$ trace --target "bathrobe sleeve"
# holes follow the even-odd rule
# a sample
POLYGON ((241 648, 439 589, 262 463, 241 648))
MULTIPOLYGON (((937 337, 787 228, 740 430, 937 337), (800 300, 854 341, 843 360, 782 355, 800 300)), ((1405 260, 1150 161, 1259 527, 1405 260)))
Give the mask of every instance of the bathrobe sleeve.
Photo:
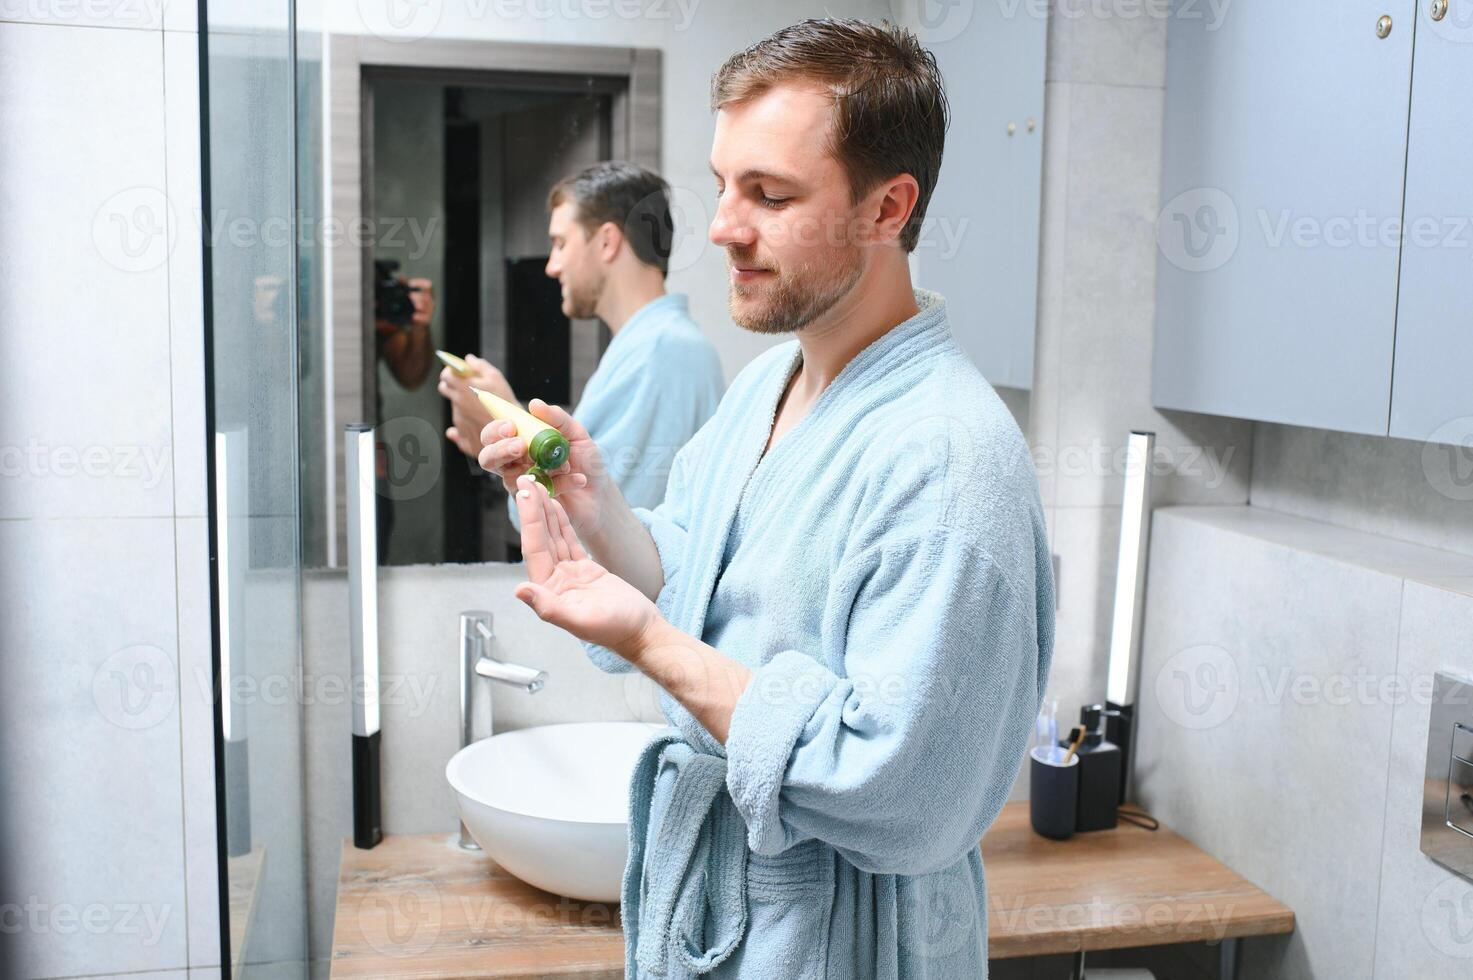
POLYGON ((1008 560, 999 562, 978 535, 933 519, 889 521, 883 513, 858 554, 848 555, 823 599, 825 633, 832 628, 844 636, 840 674, 805 650, 781 650, 756 671, 734 710, 726 744, 729 792, 747 824, 749 847, 770 856, 812 837, 827 842, 863 871, 916 876, 948 868, 976 846, 1009 794, 1038 707, 1052 643, 1052 580, 1046 570, 1035 583, 1037 561, 1047 562, 1047 542, 1026 528, 1028 508, 1019 507, 1025 528, 1004 536, 1008 560))

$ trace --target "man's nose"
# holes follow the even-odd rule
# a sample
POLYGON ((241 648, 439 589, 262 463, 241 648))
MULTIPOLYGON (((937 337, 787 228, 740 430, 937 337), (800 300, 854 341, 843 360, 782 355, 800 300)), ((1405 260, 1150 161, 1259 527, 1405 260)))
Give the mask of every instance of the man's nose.
POLYGON ((550 256, 545 267, 545 275, 550 278, 558 278, 561 272, 561 265, 555 258, 550 256))
POLYGON ((716 212, 709 229, 709 239, 713 245, 724 248, 731 245, 750 246, 755 242, 756 236, 755 229, 747 217, 747 212, 727 194, 722 194, 718 200, 716 212))

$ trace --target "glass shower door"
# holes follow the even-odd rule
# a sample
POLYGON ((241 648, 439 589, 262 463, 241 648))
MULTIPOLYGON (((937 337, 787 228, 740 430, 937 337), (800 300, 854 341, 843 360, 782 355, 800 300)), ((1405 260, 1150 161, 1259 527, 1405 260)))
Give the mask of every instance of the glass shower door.
POLYGON ((259 0, 250 4, 208 4, 201 27, 204 67, 207 391, 210 428, 215 622, 218 684, 217 768, 221 775, 221 860, 225 881, 222 912, 234 977, 305 977, 308 958, 303 808, 299 503, 297 271, 295 6, 288 0, 259 0))

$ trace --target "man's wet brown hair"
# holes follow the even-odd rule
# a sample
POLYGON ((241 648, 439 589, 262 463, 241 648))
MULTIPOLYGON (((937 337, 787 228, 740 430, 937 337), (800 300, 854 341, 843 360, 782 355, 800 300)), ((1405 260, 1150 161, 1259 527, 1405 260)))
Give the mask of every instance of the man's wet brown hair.
POLYGON ((907 172, 918 182, 918 201, 900 237, 906 252, 913 251, 939 173, 949 112, 941 75, 934 57, 909 30, 884 22, 877 24, 847 19, 812 19, 787 27, 729 58, 713 76, 711 98, 712 111, 759 97, 775 87, 796 82, 815 83, 828 91, 835 104, 831 151, 848 175, 852 201, 857 202, 881 182, 907 172))
POLYGON ((652 170, 635 164, 619 161, 603 161, 558 181, 548 193, 547 208, 551 211, 566 201, 574 202, 577 222, 588 237, 605 223, 611 222, 621 227, 626 241, 639 261, 666 274, 673 245, 674 226, 670 208, 670 190, 666 181, 652 170))

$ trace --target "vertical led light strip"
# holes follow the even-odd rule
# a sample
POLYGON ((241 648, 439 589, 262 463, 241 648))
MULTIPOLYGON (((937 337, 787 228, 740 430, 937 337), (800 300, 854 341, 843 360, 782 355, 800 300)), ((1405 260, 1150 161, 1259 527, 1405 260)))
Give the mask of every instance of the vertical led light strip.
POLYGON ((248 432, 244 429, 218 430, 214 436, 215 453, 216 565, 219 629, 220 705, 227 807, 226 818, 227 855, 234 857, 249 853, 251 846, 249 754, 246 706, 233 703, 240 686, 236 682, 247 670, 244 606, 244 583, 249 543, 248 497, 246 485, 248 432))
POLYGON ((1107 699, 1119 705, 1133 704, 1136 696, 1145 564, 1149 530, 1149 504, 1154 433, 1132 431, 1128 444, 1109 661, 1107 699))
POLYGON ((355 847, 372 848, 382 840, 379 773, 380 769, 379 658, 377 612, 377 529, 374 431, 371 426, 359 423, 345 426, 345 461, 344 488, 346 493, 352 702, 352 753, 355 847))
POLYGON ((215 435, 217 556, 216 574, 219 599, 219 633, 222 731, 225 739, 229 741, 235 740, 234 717, 230 694, 231 688, 234 641, 233 631, 235 594, 232 588, 230 533, 232 514, 230 507, 230 481, 233 471, 230 462, 231 441, 227 432, 217 431, 215 435))
POLYGON ((1122 757, 1121 802, 1125 801, 1129 786, 1133 757, 1133 716, 1139 681, 1139 665, 1150 518, 1151 475, 1154 453, 1154 433, 1133 431, 1128 439, 1113 615, 1108 665, 1106 738, 1120 746, 1122 757))

